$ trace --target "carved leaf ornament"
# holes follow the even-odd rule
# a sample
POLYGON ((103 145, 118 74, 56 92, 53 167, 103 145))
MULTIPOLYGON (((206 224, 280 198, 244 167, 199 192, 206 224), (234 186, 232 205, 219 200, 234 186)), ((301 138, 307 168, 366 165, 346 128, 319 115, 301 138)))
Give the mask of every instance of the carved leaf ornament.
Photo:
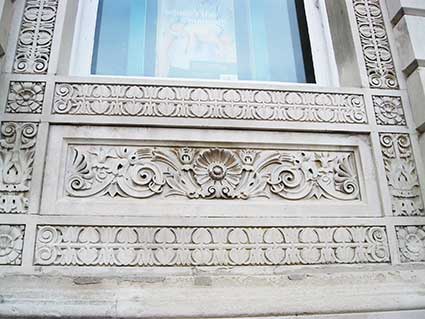
POLYGON ((212 148, 211 149, 182 147, 171 148, 167 147, 148 147, 144 148, 105 146, 72 146, 69 150, 65 187, 67 195, 73 197, 90 197, 97 196, 146 198, 161 194, 165 196, 182 196, 192 199, 248 199, 258 197, 269 198, 275 196, 289 200, 313 199, 354 200, 360 199, 360 191, 353 153, 349 152, 276 151, 212 148))

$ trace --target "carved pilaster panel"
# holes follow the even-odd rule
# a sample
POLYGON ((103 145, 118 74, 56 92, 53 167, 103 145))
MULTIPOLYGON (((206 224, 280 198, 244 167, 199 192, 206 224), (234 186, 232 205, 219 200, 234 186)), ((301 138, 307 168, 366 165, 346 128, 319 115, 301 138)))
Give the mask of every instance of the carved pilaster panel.
POLYGON ((359 34, 370 87, 372 88, 391 89, 395 89, 399 87, 392 55, 379 0, 352 0, 359 34))
POLYGON ((50 57, 52 43, 59 0, 26 0, 18 40, 13 68, 13 73, 30 73, 43 74, 47 73, 50 57))
POLYGON ((45 82, 12 81, 10 84, 8 98, 6 108, 6 113, 34 113, 38 114, 42 112, 45 90, 45 82))
POLYGON ((101 84, 57 83, 55 91, 53 113, 60 114, 121 116, 133 116, 179 118, 224 119, 305 122, 367 124, 364 98, 360 95, 350 94, 295 92, 264 90, 177 87, 169 86, 145 86, 101 84))
POLYGON ((305 200, 320 200, 352 201, 360 200, 360 187, 354 152, 293 150, 289 151, 279 150, 172 147, 134 147, 74 145, 70 147, 65 179, 65 192, 67 196, 79 198, 102 197, 118 197, 143 199, 159 195, 164 198, 183 197, 190 199, 233 199, 272 198, 290 201, 305 200))
POLYGON ((1 127, 2 138, 0 141, 0 166, 1 170, 0 183, 0 213, 26 213, 28 209, 28 200, 32 176, 33 164, 38 126, 34 123, 4 122, 1 127))
POLYGON ((21 225, 8 225, 0 224, 0 265, 19 265, 21 264, 24 236, 25 226, 21 225))
POLYGON ((401 99, 400 97, 390 96, 373 96, 373 104, 375 113, 376 121, 378 125, 389 125, 406 126, 406 121, 401 99))
POLYGON ((223 266, 294 265, 376 263, 388 263, 390 259, 385 227, 364 226, 336 227, 189 227, 137 227, 95 226, 39 226, 36 243, 35 265, 87 266, 223 266))
POLYGON ((425 226, 401 226, 396 228, 396 230, 398 241, 400 257, 401 262, 405 263, 408 262, 425 262, 425 226))
POLYGON ((407 216, 424 215, 424 207, 414 158, 410 139, 408 134, 382 133, 380 139, 386 174, 388 184, 392 200, 392 209, 395 216, 407 216))

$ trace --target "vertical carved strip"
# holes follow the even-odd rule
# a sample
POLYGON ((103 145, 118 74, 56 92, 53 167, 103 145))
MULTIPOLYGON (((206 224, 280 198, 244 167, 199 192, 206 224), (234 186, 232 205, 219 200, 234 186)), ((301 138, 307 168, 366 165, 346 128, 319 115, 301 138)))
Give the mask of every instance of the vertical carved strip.
POLYGON ((370 88, 391 89, 399 88, 391 51, 379 0, 353 0, 354 11, 358 29, 369 82, 370 88))
POLYGON ((0 225, 0 265, 20 265, 22 260, 22 254, 25 226, 21 225, 0 225))
POLYGON ((382 133, 380 136, 380 140, 387 180, 392 200, 392 211, 395 216, 411 216, 424 215, 424 209, 415 162, 411 146, 411 142, 408 134, 382 133))
POLYGON ((57 9, 59 0, 26 0, 15 56, 13 68, 13 73, 32 73, 43 74, 47 73, 49 62, 54 31, 57 9))
POLYGON ((0 213, 26 213, 28 210, 28 201, 33 167, 36 139, 38 127, 36 123, 27 123, 5 122, 1 127, 1 133, 3 137, 0 141, 0 213))

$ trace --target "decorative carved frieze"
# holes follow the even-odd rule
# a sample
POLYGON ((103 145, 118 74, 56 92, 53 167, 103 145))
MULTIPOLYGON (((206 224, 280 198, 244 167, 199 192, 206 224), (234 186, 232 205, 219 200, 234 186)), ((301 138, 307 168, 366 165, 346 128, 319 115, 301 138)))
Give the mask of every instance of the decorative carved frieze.
POLYGON ((401 262, 421 262, 425 261, 425 226, 402 226, 396 227, 397 239, 398 237, 399 250, 401 262))
POLYGON ((393 60, 389 42, 383 17, 382 11, 379 0, 352 0, 359 34, 370 87, 374 88, 389 89, 395 89, 399 87, 393 60))
POLYGON ((390 96, 373 96, 373 102, 376 120, 378 125, 391 125, 406 126, 406 121, 403 109, 402 102, 400 97, 390 96))
POLYGON ((37 131, 37 124, 32 123, 6 122, 1 125, 1 133, 3 137, 0 141, 0 213, 23 213, 27 212, 28 206, 28 198, 31 182, 37 131))
POLYGON ((21 225, 4 225, 0 224, 0 265, 21 265, 22 254, 24 235, 25 226, 21 225))
POLYGON ((44 96, 45 90, 45 82, 41 82, 11 81, 9 89, 9 93, 6 108, 6 113, 41 113, 43 105, 44 96))
POLYGON ((407 216, 424 215, 424 209, 418 177, 410 140, 408 134, 382 133, 380 139, 386 174, 388 184, 392 200, 392 209, 395 216, 407 216))
POLYGON ((148 198, 157 195, 165 197, 180 196, 192 199, 248 199, 260 197, 268 198, 275 197, 288 200, 323 199, 347 201, 360 199, 360 190, 356 165, 353 152, 345 151, 272 150, 173 147, 133 147, 78 145, 70 146, 65 179, 65 191, 68 196, 82 198, 103 196, 116 197, 148 198))
POLYGON ((62 114, 163 117, 190 118, 252 120, 339 123, 367 123, 367 119, 363 96, 351 94, 291 92, 266 90, 203 88, 175 87, 167 86, 147 86, 100 84, 58 83, 56 86, 53 113, 62 114))
POLYGON ((18 40, 13 68, 13 73, 30 73, 43 74, 47 73, 50 57, 52 43, 59 0, 26 0, 18 40))
POLYGON ((165 227, 68 226, 39 226, 36 243, 35 265, 87 266, 192 266, 287 265, 375 263, 388 263, 390 259, 385 227, 361 226, 338 227, 165 227))

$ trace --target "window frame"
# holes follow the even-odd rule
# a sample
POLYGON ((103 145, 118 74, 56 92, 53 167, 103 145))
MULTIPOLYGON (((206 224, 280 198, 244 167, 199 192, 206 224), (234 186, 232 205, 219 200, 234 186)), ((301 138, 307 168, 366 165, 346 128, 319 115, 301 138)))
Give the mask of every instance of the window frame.
MULTIPOLYGON (((338 73, 325 3, 325 0, 303 0, 308 30, 313 64, 315 75, 316 83, 280 82, 273 82, 249 80, 239 80, 235 81, 219 80, 207 80, 221 83, 226 82, 241 83, 239 82, 252 83, 278 83, 288 85, 306 85, 339 87, 339 82, 338 73), (312 36, 310 30, 314 30, 314 36, 312 36)), ((99 0, 79 0, 78 5, 71 54, 71 58, 69 72, 71 76, 116 77, 116 75, 99 75, 91 73, 96 28, 99 0)), ((144 76, 132 76, 122 75, 123 78, 159 79, 172 80, 176 78, 167 78, 144 76)), ((206 79, 190 78, 178 78, 179 81, 206 81, 206 79)))

